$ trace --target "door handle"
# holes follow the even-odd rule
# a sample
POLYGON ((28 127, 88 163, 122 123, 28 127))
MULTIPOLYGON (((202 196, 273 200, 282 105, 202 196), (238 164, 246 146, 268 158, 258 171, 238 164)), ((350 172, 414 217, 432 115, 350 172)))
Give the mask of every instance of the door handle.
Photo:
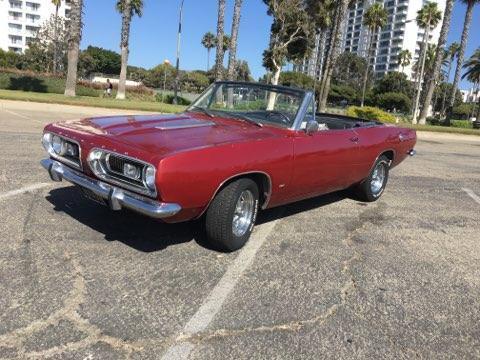
POLYGON ((351 137, 350 140, 351 142, 358 143, 359 142, 359 138, 357 137, 351 137))

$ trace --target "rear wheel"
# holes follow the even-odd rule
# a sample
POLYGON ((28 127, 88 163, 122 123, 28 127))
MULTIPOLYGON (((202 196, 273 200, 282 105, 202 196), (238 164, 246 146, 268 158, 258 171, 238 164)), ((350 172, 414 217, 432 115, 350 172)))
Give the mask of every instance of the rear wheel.
POLYGON ((382 155, 377 160, 374 165, 372 170, 367 178, 361 183, 357 186, 356 191, 357 196, 362 200, 368 202, 373 202, 379 199, 383 193, 387 184, 389 175, 390 160, 386 156, 382 155))
POLYGON ((258 187, 255 182, 248 178, 244 178, 235 181, 229 184, 219 191, 207 210, 205 222, 207 239, 215 245, 227 251, 234 251, 240 249, 249 239, 255 223, 258 210, 259 196, 259 192, 258 187))

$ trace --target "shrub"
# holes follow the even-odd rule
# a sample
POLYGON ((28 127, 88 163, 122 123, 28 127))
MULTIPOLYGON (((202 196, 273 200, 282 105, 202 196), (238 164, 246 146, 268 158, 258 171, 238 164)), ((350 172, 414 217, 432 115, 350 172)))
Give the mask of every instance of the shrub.
POLYGON ((347 109, 347 116, 355 117, 364 119, 384 122, 389 123, 397 123, 396 117, 378 108, 372 107, 362 107, 352 106, 347 109))
POLYGON ((402 93, 390 92, 381 94, 377 96, 377 104, 380 108, 391 111, 397 111, 407 113, 411 110, 412 103, 409 97, 402 93))
POLYGON ((456 119, 467 120, 468 120, 471 115, 472 115, 474 104, 470 104, 464 103, 462 104, 457 106, 453 108, 452 117, 456 119))
POLYGON ((473 123, 469 120, 452 120, 451 123, 451 127, 460 128, 473 128, 473 123))
MULTIPOLYGON (((30 71, 15 70, 7 69, 0 69, 0 89, 28 91, 33 92, 48 93, 63 94, 65 89, 65 78, 49 74, 41 74, 30 71)), ((95 83, 79 80, 77 83, 76 94, 79 96, 84 96, 97 97, 103 94, 106 84, 95 83)), ((144 86, 127 87, 127 98, 139 100, 153 100, 154 91, 144 86)), ((116 84, 113 89, 117 89, 116 84)))
MULTIPOLYGON (((156 101, 159 102, 163 102, 169 104, 173 104, 174 96, 175 95, 169 94, 165 94, 163 97, 161 93, 157 93, 155 97, 156 101)), ((177 97, 178 103, 178 105, 184 105, 186 106, 191 104, 191 102, 187 99, 180 96, 177 97)))

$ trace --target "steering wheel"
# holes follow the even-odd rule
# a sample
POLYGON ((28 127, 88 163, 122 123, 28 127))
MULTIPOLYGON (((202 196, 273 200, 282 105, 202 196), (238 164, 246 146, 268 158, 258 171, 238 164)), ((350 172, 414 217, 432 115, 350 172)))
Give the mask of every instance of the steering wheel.
POLYGON ((271 117, 277 115, 281 117, 282 119, 282 123, 286 124, 290 124, 291 120, 287 115, 279 111, 271 110, 267 112, 267 117, 271 117))

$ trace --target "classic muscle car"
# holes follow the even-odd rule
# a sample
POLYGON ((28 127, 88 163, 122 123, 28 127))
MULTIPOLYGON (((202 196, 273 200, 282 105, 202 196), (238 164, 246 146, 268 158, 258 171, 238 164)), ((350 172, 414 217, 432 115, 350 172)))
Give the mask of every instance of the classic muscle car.
POLYGON ((218 82, 212 85, 181 114, 165 115, 98 117, 50 124, 45 127, 42 143, 50 157, 40 162, 54 181, 66 180, 79 186, 89 198, 106 204, 113 210, 129 209, 169 223, 187 221, 200 218, 204 221, 207 238, 216 245, 230 251, 241 248, 250 237, 259 209, 266 209, 351 187, 360 199, 370 202, 378 199, 384 191, 390 170, 415 152, 416 134, 413 130, 385 125, 378 122, 316 112, 313 92, 293 88, 252 83, 218 82))

